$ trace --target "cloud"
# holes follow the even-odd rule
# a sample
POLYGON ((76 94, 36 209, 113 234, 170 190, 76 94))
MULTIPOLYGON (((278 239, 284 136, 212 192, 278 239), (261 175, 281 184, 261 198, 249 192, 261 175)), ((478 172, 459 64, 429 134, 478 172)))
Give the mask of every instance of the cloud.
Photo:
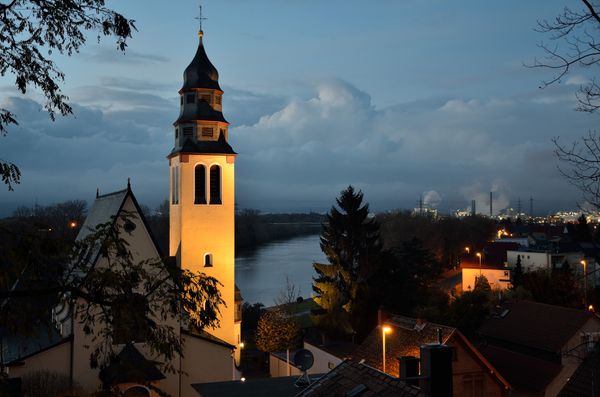
MULTIPOLYGON (((519 197, 534 196, 537 209, 554 208, 565 203, 574 203, 578 195, 557 173, 550 138, 560 135, 567 141, 573 140, 594 126, 594 119, 573 111, 565 102, 535 102, 536 94, 507 98, 432 98, 377 109, 368 93, 343 80, 324 80, 314 84, 309 96, 288 98, 226 87, 225 116, 237 121, 230 128, 230 142, 239 154, 236 163, 236 200, 240 207, 252 207, 267 211, 327 210, 341 190, 351 184, 362 190, 374 211, 398 208, 412 208, 424 191, 428 202, 443 211, 468 207, 475 198, 479 212, 488 212, 489 190, 494 191, 494 207, 497 212, 519 197)), ((23 169, 23 182, 14 193, 0 195, 0 209, 5 213, 18 204, 33 202, 37 198, 40 204, 74 198, 91 198, 98 186, 104 192, 121 188, 130 176, 141 202, 154 207, 168 195, 168 163, 165 157, 173 145, 172 123, 179 111, 178 95, 151 90, 138 92, 134 80, 120 86, 117 79, 103 86, 85 87, 77 91, 74 117, 59 118, 52 124, 37 101, 21 97, 9 97, 4 104, 18 114, 21 124, 0 141, 3 159, 17 163, 23 169)), ((563 91, 545 90, 542 95, 562 95, 563 91)))

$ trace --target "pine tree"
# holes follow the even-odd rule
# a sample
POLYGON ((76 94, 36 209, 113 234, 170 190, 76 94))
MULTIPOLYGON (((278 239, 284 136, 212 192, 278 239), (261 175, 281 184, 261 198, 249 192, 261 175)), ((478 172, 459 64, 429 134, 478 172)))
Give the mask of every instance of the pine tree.
POLYGON ((523 281, 523 271, 522 266, 521 259, 520 255, 517 255, 517 260, 513 274, 513 278, 512 283, 513 288, 516 288, 522 285, 523 281))
POLYGON ((363 204, 363 193, 350 186, 335 200, 339 209, 333 206, 327 216, 326 222, 323 226, 320 241, 321 248, 328 260, 328 264, 315 263, 314 266, 317 276, 314 280, 313 289, 317 295, 315 300, 325 312, 319 320, 322 326, 330 330, 355 333, 360 337, 368 332, 371 325, 370 319, 374 303, 373 293, 369 288, 369 284, 378 269, 381 253, 381 246, 379 238, 379 226, 375 220, 369 218, 369 207, 367 203, 363 204))

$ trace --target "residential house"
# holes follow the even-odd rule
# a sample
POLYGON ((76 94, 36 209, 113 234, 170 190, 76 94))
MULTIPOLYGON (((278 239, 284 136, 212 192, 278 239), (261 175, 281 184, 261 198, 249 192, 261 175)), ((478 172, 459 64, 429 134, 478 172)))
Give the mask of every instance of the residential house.
POLYGON ((600 319, 591 313, 584 310, 573 309, 527 301, 515 301, 504 304, 497 315, 485 321, 478 331, 481 338, 478 348, 484 356, 515 389, 516 395, 531 396, 556 396, 574 374, 600 337, 600 319))
POLYGON ((506 396, 510 389, 510 385, 506 380, 494 367, 466 338, 458 329, 413 318, 393 314, 372 331, 352 355, 354 360, 364 360, 365 364, 383 371, 383 340, 385 336, 385 373, 395 377, 401 376, 398 358, 402 356, 409 356, 420 357, 420 347, 427 344, 442 342, 453 349, 452 373, 453 377, 453 396, 458 397, 471 397, 484 395, 489 397, 506 396), (390 328, 390 333, 383 334, 382 329, 383 323, 390 328))

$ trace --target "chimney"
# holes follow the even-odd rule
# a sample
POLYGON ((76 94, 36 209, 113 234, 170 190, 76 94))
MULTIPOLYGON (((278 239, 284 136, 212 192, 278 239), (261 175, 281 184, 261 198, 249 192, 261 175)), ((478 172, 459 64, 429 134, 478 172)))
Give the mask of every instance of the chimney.
POLYGON ((419 377, 419 358, 412 356, 398 356, 399 364, 399 378, 404 382, 409 385, 418 386, 419 382, 418 375, 419 377))
POLYGON ((452 348, 446 345, 438 344, 429 344, 421 346, 420 350, 421 368, 421 376, 423 377, 421 387, 426 394, 432 397, 453 397, 452 364, 452 348))

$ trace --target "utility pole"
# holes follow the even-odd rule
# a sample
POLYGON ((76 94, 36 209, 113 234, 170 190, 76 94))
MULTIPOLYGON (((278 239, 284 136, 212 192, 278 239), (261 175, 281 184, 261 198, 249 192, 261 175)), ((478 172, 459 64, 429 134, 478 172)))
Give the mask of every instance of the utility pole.
POLYGON ((533 202, 534 200, 532 196, 530 196, 530 204, 529 213, 530 217, 533 217, 534 216, 533 211, 533 202))

